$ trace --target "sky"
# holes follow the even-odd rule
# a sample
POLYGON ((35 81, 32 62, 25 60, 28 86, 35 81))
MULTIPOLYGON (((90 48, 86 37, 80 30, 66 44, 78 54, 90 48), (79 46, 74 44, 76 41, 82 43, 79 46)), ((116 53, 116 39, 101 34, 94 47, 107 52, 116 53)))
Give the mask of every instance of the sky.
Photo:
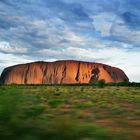
POLYGON ((35 61, 44 61, 67 60, 78 60, 102 63, 121 68, 127 75, 131 81, 140 82, 140 0, 0 0, 0 74, 5 67, 17 64, 30 62, 35 61))

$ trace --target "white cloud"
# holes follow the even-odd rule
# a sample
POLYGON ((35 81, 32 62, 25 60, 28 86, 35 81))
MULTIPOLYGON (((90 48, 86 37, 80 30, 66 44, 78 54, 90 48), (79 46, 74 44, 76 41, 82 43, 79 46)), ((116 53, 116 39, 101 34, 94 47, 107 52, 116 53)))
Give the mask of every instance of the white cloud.
POLYGON ((121 18, 117 15, 114 13, 110 13, 105 12, 98 14, 90 17, 93 18, 93 24, 97 32, 98 30, 104 38, 104 36, 107 36, 114 37, 114 41, 116 38, 116 40, 121 41, 128 44, 131 44, 139 46, 140 44, 140 30, 136 30, 132 28, 131 28, 124 22, 122 18, 121 18))
MULTIPOLYGON (((44 46, 44 48, 48 48, 48 46, 51 46, 51 48, 54 48, 59 46, 59 48, 66 48, 69 46, 75 46, 76 48, 81 47, 87 47, 101 48, 105 47, 104 43, 99 39, 98 40, 95 36, 91 36, 87 34, 82 34, 73 30, 60 19, 58 18, 53 18, 55 19, 43 20, 37 20, 30 22, 29 23, 29 27, 25 28, 26 31, 23 32, 31 32, 34 30, 35 30, 36 38, 37 39, 32 42, 39 44, 40 44, 44 46), (61 29, 61 33, 60 31, 61 29)), ((20 30, 23 31, 23 29, 20 30)), ((19 30, 21 29, 16 29, 19 30)))
POLYGON ((18 43, 17 46, 12 46, 8 43, 10 42, 6 42, 2 41, 1 43, 0 41, 0 51, 6 53, 23 53, 27 52, 27 48, 24 48, 18 47, 18 43))
POLYGON ((110 13, 104 12, 105 13, 101 13, 96 15, 91 16, 92 19, 93 17, 93 24, 97 32, 98 30, 100 32, 102 36, 109 36, 110 34, 110 30, 115 19, 116 19, 116 15, 114 13, 110 13))
POLYGON ((132 44, 134 46, 132 47, 139 46, 140 44, 140 38, 139 40, 140 36, 140 30, 136 30, 128 26, 120 17, 116 17, 116 18, 113 24, 112 25, 110 32, 110 34, 113 38, 117 40, 128 44, 132 44))
POLYGON ((35 60, 28 57, 23 55, 17 56, 16 56, 12 54, 8 54, 2 53, 0 51, 0 74, 2 72, 4 68, 14 65, 18 64, 31 62, 35 60))
POLYGON ((111 35, 122 41, 129 43, 132 43, 134 45, 140 45, 140 30, 135 30, 131 28, 130 28, 126 25, 122 22, 124 21, 120 21, 115 23, 114 24, 112 29, 112 33, 111 35))

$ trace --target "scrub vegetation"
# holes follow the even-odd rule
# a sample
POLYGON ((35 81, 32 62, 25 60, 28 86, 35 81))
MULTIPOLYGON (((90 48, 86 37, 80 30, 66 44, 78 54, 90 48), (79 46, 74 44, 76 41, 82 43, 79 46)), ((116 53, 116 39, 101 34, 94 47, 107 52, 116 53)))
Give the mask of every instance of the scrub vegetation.
POLYGON ((3 140, 139 140, 140 138, 140 87, 127 87, 107 86, 103 88, 85 85, 83 86, 72 85, 70 86, 58 86, 60 85, 53 86, 41 85, 43 86, 35 85, 16 85, 1 85, 0 88, 0 139, 3 140))

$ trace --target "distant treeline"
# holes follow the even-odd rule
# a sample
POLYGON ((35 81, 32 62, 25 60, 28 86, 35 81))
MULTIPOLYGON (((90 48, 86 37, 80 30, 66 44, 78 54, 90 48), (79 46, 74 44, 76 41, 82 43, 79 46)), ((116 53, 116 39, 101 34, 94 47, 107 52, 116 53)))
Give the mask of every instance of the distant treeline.
POLYGON ((107 83, 104 85, 109 86, 120 86, 133 87, 140 87, 140 83, 136 82, 122 82, 120 83, 107 83))
MULTIPOLYGON (((100 87, 109 86, 117 86, 132 87, 140 87, 140 83, 136 82, 127 82, 113 83, 108 83, 102 82, 102 79, 100 82, 100 80, 96 83, 83 83, 69 84, 60 84, 54 83, 56 84, 52 83, 54 84, 14 84, 16 83, 9 84, 7 85, 15 86, 96 86, 94 87, 98 86, 100 87)), ((0 86, 6 85, 7 84, 0 84, 0 86)))

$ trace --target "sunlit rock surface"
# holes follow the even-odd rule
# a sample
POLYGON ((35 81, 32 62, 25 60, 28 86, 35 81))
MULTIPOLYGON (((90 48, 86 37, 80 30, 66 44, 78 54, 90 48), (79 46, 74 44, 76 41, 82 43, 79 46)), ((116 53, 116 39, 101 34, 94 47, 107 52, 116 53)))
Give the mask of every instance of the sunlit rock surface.
POLYGON ((128 77, 126 75, 121 69, 103 64, 87 62, 68 60, 64 61, 46 62, 35 62, 26 64, 22 64, 9 67, 4 69, 1 75, 0 82, 6 84, 10 84, 14 83, 19 84, 41 84, 60 83, 84 83, 95 82, 99 80, 104 79, 107 83, 112 82, 118 82, 129 81, 128 77))

